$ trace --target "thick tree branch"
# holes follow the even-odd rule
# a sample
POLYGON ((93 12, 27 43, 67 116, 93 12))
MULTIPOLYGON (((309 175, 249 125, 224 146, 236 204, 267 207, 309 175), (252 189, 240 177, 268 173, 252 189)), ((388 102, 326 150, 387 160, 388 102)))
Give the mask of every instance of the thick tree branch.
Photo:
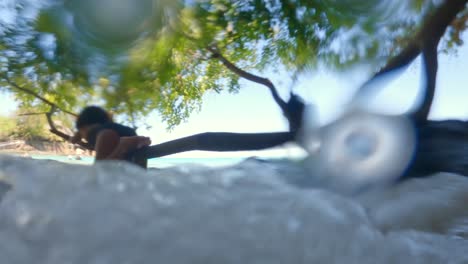
POLYGON ((414 121, 418 123, 424 122, 427 120, 432 104, 435 95, 436 83, 436 78, 438 65, 437 52, 437 45, 430 45, 424 48, 423 54, 423 58, 425 70, 425 89, 424 87, 425 94, 422 101, 415 112, 411 114, 414 121))
POLYGON ((445 0, 443 4, 442 4, 435 10, 433 14, 426 19, 421 31, 420 35, 423 37, 425 42, 429 39, 435 40, 439 41, 445 33, 447 28, 455 19, 458 13, 465 9, 468 0, 445 0))
POLYGON ((459 120, 445 120, 439 121, 430 120, 419 125, 417 132, 418 142, 414 159, 403 178, 404 179, 415 177, 426 177, 435 172, 448 172, 468 176, 468 160, 466 154, 468 150, 468 143, 466 139, 468 136, 468 122, 459 120))
POLYGON ((386 74, 402 68, 408 65, 422 52, 424 52, 424 58, 426 79, 426 83, 423 102, 418 110, 412 115, 419 121, 427 119, 435 92, 435 81, 437 69, 437 47, 440 40, 448 27, 456 17, 458 13, 464 9, 468 0, 447 0, 437 8, 425 21, 420 30, 402 51, 388 62, 383 68, 376 73, 367 81, 363 84, 354 98, 358 98, 371 92, 372 88, 371 84, 386 74), (427 64, 435 63, 435 65, 427 65, 427 64))
POLYGON ((416 123, 426 122, 431 108, 435 93, 436 85, 436 80, 438 64, 438 59, 437 48, 440 40, 448 27, 456 17, 458 13, 464 9, 468 0, 447 0, 442 6, 437 9, 434 13, 425 23, 422 28, 421 35, 422 39, 421 50, 422 48, 424 67, 425 79, 424 94, 422 102, 411 115, 413 119, 416 123))
POLYGON ((265 149, 281 145, 287 142, 294 140, 294 133, 288 132, 245 134, 239 133, 209 132, 194 135, 155 145, 146 148, 133 153, 136 160, 155 158, 182 152, 195 150, 212 151, 248 151, 265 149))

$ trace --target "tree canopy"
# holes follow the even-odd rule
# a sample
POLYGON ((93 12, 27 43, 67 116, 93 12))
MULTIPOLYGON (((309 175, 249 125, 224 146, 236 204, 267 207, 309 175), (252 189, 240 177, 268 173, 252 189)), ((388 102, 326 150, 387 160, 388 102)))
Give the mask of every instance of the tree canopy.
MULTIPOLYGON (((111 4, 107 0, 81 1, 18 0, 9 2, 2 7, 4 14, 0 20, 0 86, 12 92, 22 105, 43 111, 60 110, 73 113, 89 102, 103 105, 115 113, 123 115, 128 123, 138 126, 149 112, 158 110, 169 127, 175 126, 201 107, 203 95, 207 92, 227 90, 235 93, 242 85, 240 79, 257 80, 246 75, 259 76, 274 69, 285 71, 293 78, 321 67, 345 70, 357 64, 367 63, 376 71, 405 46, 427 16, 437 8, 441 1, 429 0, 391 1, 332 0, 208 0, 202 1, 138 0, 120 0, 111 4)), ((468 13, 465 9, 452 24, 443 39, 442 50, 448 50, 463 44, 459 34, 465 29, 468 13)))

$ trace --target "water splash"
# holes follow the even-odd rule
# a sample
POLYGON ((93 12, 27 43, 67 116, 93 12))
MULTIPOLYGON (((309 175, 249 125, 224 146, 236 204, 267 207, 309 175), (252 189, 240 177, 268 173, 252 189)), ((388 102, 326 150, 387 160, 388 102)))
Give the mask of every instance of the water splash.
MULTIPOLYGON (((312 173, 321 175, 324 179, 340 189, 358 189, 371 184, 392 182, 403 174, 412 160, 415 149, 415 130, 410 121, 405 116, 389 116, 356 110, 347 113, 332 123, 323 127, 316 126, 308 131, 304 131, 302 137, 302 144, 310 154, 312 173), (312 150, 311 145, 315 146, 312 150)), ((305 123, 310 122, 305 119, 305 123)))

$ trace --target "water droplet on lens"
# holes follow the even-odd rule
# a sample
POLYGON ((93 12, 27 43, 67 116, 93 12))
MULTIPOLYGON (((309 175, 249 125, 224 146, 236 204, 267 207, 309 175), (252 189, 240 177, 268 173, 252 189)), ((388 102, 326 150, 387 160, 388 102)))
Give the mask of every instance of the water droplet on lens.
POLYGON ((345 139, 345 143, 347 154, 352 158, 360 160, 363 160, 370 157, 376 150, 377 144, 377 140, 375 136, 370 133, 366 131, 352 131, 345 139))

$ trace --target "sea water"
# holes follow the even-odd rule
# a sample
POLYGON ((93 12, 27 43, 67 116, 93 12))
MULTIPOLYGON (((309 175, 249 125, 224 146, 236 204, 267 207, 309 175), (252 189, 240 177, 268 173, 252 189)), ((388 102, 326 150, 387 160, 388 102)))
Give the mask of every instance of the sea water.
MULTIPOLYGON (((164 168, 187 164, 193 164, 207 166, 212 167, 216 167, 236 164, 237 163, 247 158, 245 157, 233 157, 211 158, 203 158, 195 157, 191 158, 183 157, 164 157, 160 158, 148 159, 148 168, 164 168)), ((90 165, 94 163, 94 157, 86 156, 80 156, 78 160, 75 156, 56 155, 52 155, 40 154, 42 155, 35 154, 29 156, 34 159, 47 160, 53 160, 62 162, 75 164, 90 165)))

